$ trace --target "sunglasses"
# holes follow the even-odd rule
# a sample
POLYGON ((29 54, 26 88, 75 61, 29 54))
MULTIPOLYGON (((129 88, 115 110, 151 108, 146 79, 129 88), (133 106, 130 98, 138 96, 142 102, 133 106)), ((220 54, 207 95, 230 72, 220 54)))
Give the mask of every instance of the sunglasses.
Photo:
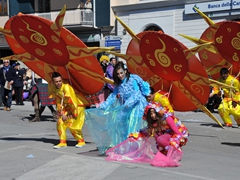
POLYGON ((5 63, 10 63, 8 62, 2 62, 5 63))

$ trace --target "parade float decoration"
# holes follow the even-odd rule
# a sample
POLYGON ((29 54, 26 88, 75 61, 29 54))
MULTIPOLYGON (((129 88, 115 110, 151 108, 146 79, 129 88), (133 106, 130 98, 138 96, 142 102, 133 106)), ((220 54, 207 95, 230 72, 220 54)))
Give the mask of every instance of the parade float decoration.
POLYGON ((63 21, 66 10, 66 4, 53 22, 43 18, 28 14, 24 14, 20 13, 10 18, 5 24, 4 29, 2 27, 0 30, 4 35, 11 49, 15 54, 3 59, 16 59, 21 61, 51 85, 51 76, 52 72, 57 71, 62 75, 63 79, 68 81, 69 84, 73 86, 80 98, 85 105, 89 104, 84 95, 93 94, 101 90, 105 82, 113 82, 110 80, 105 78, 103 71, 98 61, 95 57, 94 54, 108 50, 112 48, 88 47, 77 37, 63 26, 63 21))
POLYGON ((135 35, 133 31, 123 22, 117 17, 116 17, 133 39, 129 43, 127 50, 126 55, 118 53, 108 52, 125 59, 131 73, 135 73, 142 77, 145 80, 149 82, 152 87, 158 83, 158 89, 154 88, 156 90, 163 90, 168 92, 170 101, 175 111, 191 111, 196 109, 200 109, 209 116, 222 127, 222 124, 217 119, 204 105, 207 101, 209 97, 210 83, 207 73, 198 59, 192 52, 193 50, 197 52, 202 49, 211 45, 210 42, 190 50, 181 43, 172 37, 161 32, 146 31, 135 35), (150 80, 150 78, 155 76, 159 81, 153 85, 150 80))
POLYGON ((234 44, 239 47, 239 34, 236 38, 231 36, 238 33, 239 23, 230 21, 223 21, 215 23, 208 17, 198 9, 195 6, 194 8, 204 20, 205 20, 209 27, 203 32, 200 38, 196 38, 181 34, 180 35, 189 40, 197 44, 198 45, 202 45, 207 43, 211 43, 210 46, 199 51, 198 52, 199 57, 204 67, 208 74, 211 78, 217 80, 220 76, 220 68, 224 67, 228 68, 230 73, 234 76, 238 76, 239 70, 239 66, 234 59, 237 57, 232 51, 234 44), (230 42, 233 38, 233 44, 230 42), (224 38, 224 43, 223 41, 224 38))
POLYGON ((122 54, 111 51, 109 53, 126 60, 129 71, 134 74, 138 74, 139 76, 150 84, 150 86, 154 88, 154 90, 158 90, 160 89, 166 92, 169 90, 170 86, 169 82, 151 71, 144 61, 143 60, 140 52, 139 45, 141 38, 148 32, 142 32, 138 34, 136 34, 120 19, 116 16, 116 18, 126 30, 132 38, 128 45, 126 52, 126 54, 122 54))

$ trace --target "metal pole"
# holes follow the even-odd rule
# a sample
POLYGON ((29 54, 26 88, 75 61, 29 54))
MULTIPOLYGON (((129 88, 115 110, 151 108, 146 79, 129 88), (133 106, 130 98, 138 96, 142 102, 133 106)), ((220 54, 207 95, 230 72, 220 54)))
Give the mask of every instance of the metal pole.
POLYGON ((96 8, 95 1, 96 0, 93 0, 93 27, 96 28, 96 9, 95 6, 96 8))

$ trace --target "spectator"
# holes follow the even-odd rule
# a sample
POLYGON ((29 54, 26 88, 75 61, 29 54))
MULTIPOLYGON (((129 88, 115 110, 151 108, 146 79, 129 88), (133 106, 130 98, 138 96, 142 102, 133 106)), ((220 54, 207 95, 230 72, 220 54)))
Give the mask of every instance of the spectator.
MULTIPOLYGON (((113 80, 113 76, 114 66, 116 65, 116 61, 117 62, 115 57, 111 57, 110 60, 110 62, 106 69, 106 73, 105 74, 106 77, 113 80)), ((108 82, 107 87, 110 91, 110 93, 113 92, 114 88, 114 85, 109 83, 108 82)))
POLYGON ((85 4, 84 5, 84 10, 85 8, 84 12, 85 18, 84 16, 84 21, 87 21, 88 22, 93 20, 92 5, 91 0, 86 0, 85 4))
MULTIPOLYGON (((2 95, 2 89, 1 86, 2 88, 1 81, 1 77, 0 80, 0 107, 3 106, 2 95)), ((3 66, 3 64, 0 64, 0 70, 3 66)))
POLYGON ((21 69, 20 66, 20 62, 19 64, 18 62, 13 65, 15 72, 14 81, 13 86, 15 94, 16 105, 24 105, 23 100, 23 90, 24 82, 23 77, 26 72, 26 69, 24 68, 21 69))
MULTIPOLYGON (((106 55, 102 55, 100 59, 100 63, 104 73, 104 75, 106 74, 106 70, 108 65, 109 59, 110 58, 106 55)), ((98 98, 100 102, 101 103, 105 101, 107 97, 106 96, 107 92, 105 92, 109 90, 106 89, 106 85, 104 85, 102 89, 97 93, 98 97, 98 98)))
POLYGON ((85 5, 84 3, 84 8, 88 9, 92 9, 92 5, 91 0, 86 0, 85 5))
POLYGON ((103 70, 104 74, 106 73, 106 69, 108 65, 109 59, 110 58, 106 55, 102 55, 100 59, 100 63, 103 70))
POLYGON ((33 72, 30 69, 27 73, 26 81, 30 78, 32 78, 32 87, 30 93, 30 98, 34 107, 34 110, 35 114, 33 115, 31 114, 29 115, 35 117, 29 122, 36 122, 41 121, 41 115, 45 109, 46 105, 49 108, 53 116, 53 118, 56 122, 57 118, 57 114, 55 110, 52 105, 53 103, 53 99, 51 98, 49 98, 48 91, 48 86, 47 82, 38 76, 33 72), (40 104, 41 102, 41 106, 39 106, 40 104))
POLYGON ((10 66, 10 61, 8 60, 3 60, 4 65, 3 66, 0 70, 0 75, 1 81, 0 79, 1 85, 1 93, 2 99, 4 106, 4 110, 9 111, 11 110, 12 100, 12 86, 14 82, 14 78, 15 72, 14 68, 10 66))

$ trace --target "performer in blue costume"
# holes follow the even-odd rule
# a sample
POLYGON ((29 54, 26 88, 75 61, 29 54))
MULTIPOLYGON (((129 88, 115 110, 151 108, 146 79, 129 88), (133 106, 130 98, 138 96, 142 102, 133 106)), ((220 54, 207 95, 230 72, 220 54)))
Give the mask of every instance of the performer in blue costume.
POLYGON ((96 144, 101 154, 105 153, 106 150, 110 147, 112 147, 127 139, 129 135, 136 133, 142 128, 146 126, 146 122, 141 119, 144 113, 144 109, 147 104, 146 96, 150 95, 150 88, 149 84, 141 79, 138 75, 130 74, 125 64, 120 61, 115 65, 113 74, 114 86, 114 90, 102 104, 100 104, 99 108, 86 110, 86 121, 88 129, 93 140, 96 144))

